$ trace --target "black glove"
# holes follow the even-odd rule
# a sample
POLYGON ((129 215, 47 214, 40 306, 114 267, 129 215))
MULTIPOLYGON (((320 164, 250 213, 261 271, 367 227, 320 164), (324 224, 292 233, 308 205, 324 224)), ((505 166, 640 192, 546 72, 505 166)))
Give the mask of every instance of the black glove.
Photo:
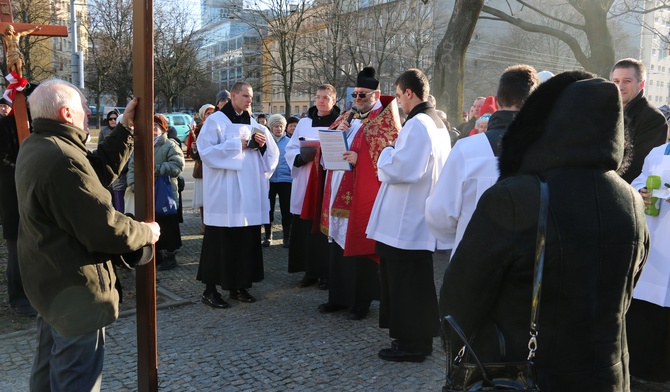
POLYGON ((316 147, 300 147, 300 156, 301 158, 305 163, 312 162, 315 158, 317 150, 316 147))

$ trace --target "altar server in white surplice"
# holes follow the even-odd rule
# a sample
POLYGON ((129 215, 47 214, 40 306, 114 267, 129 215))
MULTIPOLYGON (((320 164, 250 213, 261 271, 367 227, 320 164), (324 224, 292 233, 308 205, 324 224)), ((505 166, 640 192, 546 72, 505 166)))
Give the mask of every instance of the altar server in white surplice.
MULTIPOLYGON (((314 99, 315 105, 308 110, 308 116, 300 120, 286 148, 285 156, 287 163, 291 169, 291 175, 293 180, 291 194, 291 212, 294 216, 291 228, 291 239, 288 257, 288 273, 305 271, 305 274, 299 284, 300 287, 308 287, 318 282, 321 289, 327 289, 329 251, 327 237, 314 227, 314 221, 303 215, 303 204, 310 180, 318 182, 317 172, 323 171, 319 162, 313 162, 316 155, 316 148, 303 148, 301 154, 301 142, 319 139, 319 130, 327 130, 340 114, 340 110, 336 105, 336 90, 331 84, 318 86, 316 95, 314 99)), ((319 184, 321 189, 324 184, 319 184)))
POLYGON ((269 223, 268 179, 278 165, 279 151, 268 129, 255 121, 250 115, 253 92, 251 85, 245 82, 238 82, 232 88, 231 99, 221 110, 209 116, 203 126, 196 143, 203 165, 203 197, 205 230, 197 278, 206 285, 202 298, 203 303, 216 308, 226 308, 230 306, 217 291, 216 284, 230 292, 231 299, 249 303, 257 301, 248 291, 253 282, 259 282, 264 278, 263 259, 260 238, 260 225, 269 223))
POLYGON ((390 337, 395 341, 390 348, 381 349, 378 354, 382 360, 401 362, 419 362, 432 353, 433 339, 439 331, 437 298, 434 283, 432 254, 436 250, 437 239, 429 230, 425 217, 426 200, 436 184, 451 148, 450 134, 434 109, 426 100, 430 93, 428 79, 419 69, 411 69, 400 75, 396 82, 396 99, 408 117, 399 134, 394 147, 386 147, 381 153, 377 162, 378 177, 382 184, 374 203, 366 232, 368 237, 376 241, 376 253, 380 258, 381 293, 379 324, 380 328, 388 328, 390 337))
MULTIPOLYGON (((651 381, 664 382, 670 380, 670 202, 661 201, 659 215, 646 215, 646 220, 650 235, 650 246, 648 258, 633 293, 633 299, 626 317, 628 345, 630 357, 630 372, 632 376, 651 381)), ((639 190, 647 206, 650 202, 651 193, 646 187, 647 178, 651 175, 661 176, 661 187, 670 184, 670 143, 652 149, 644 161, 642 172, 631 184, 635 189, 639 190)))

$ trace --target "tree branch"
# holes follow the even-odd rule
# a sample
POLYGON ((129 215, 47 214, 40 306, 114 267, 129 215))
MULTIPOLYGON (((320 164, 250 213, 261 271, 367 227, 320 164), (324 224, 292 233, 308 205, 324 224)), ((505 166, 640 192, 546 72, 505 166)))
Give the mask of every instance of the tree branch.
POLYGON ((528 22, 511 16, 497 9, 484 5, 482 11, 497 17, 501 20, 518 27, 526 31, 546 34, 554 37, 560 40, 570 47, 578 62, 582 64, 588 63, 589 59, 582 49, 576 38, 566 32, 553 28, 528 22))

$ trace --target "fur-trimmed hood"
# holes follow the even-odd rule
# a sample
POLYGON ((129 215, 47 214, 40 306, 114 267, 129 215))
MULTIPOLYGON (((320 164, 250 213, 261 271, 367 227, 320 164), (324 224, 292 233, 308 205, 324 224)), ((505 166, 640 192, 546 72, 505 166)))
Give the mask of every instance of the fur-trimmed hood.
POLYGON ((620 93, 614 84, 583 71, 571 71, 557 75, 539 86, 535 92, 530 95, 510 126, 502 141, 502 151, 499 162, 501 179, 518 174, 535 174, 556 168, 567 167, 599 168, 606 170, 617 170, 623 165, 626 148, 623 111, 620 93))

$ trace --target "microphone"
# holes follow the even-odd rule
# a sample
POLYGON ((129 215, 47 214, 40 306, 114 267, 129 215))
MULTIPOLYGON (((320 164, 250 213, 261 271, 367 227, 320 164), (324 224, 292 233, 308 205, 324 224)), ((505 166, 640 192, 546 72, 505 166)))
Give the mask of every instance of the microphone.
POLYGON ((351 122, 355 114, 360 113, 359 109, 354 106, 352 106, 350 112, 346 121, 347 123, 351 124, 351 122))

